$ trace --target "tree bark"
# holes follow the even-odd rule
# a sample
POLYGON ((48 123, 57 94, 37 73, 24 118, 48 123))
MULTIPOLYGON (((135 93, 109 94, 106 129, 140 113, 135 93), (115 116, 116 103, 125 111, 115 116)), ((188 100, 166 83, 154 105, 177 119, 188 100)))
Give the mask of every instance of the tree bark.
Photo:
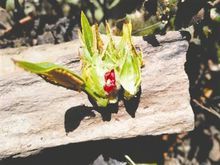
POLYGON ((168 32, 165 36, 146 37, 144 41, 142 37, 133 37, 134 43, 143 50, 144 60, 145 66, 142 70, 142 91, 139 104, 131 102, 126 106, 120 101, 118 110, 113 108, 99 112, 92 107, 86 95, 47 83, 39 77, 14 66, 11 58, 38 62, 45 61, 54 62, 68 67, 74 71, 79 73, 80 69, 79 55, 78 55, 80 44, 78 40, 57 45, 45 45, 25 48, 27 47, 0 50, 0 126, 0 159, 11 157, 22 157, 37 153, 46 148, 50 147, 54 147, 67 144, 102 139, 115 139, 149 135, 155 135, 177 133, 193 130, 194 126, 194 116, 190 105, 189 86, 189 81, 184 69, 184 65, 186 61, 186 52, 188 48, 188 42, 183 38, 179 32, 168 32))

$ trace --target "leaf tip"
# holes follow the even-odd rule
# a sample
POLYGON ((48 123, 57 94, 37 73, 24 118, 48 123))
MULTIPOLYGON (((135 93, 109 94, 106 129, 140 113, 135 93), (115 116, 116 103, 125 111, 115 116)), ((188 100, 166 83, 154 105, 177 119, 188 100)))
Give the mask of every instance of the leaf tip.
POLYGON ((13 58, 11 58, 12 61, 15 65, 17 62, 17 60, 13 58))
POLYGON ((20 61, 13 58, 11 58, 11 59, 14 64, 14 65, 19 66, 19 63, 20 61))

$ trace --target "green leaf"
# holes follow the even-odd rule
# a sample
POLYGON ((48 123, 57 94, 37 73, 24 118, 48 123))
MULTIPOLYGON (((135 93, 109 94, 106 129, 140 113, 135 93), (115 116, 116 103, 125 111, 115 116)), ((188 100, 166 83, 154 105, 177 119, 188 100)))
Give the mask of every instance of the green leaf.
POLYGON ((139 67, 143 66, 142 53, 140 52, 141 53, 137 53, 137 52, 132 41, 131 34, 132 30, 132 26, 131 22, 127 22, 129 23, 125 23, 123 26, 123 37, 126 43, 128 43, 129 46, 131 50, 133 56, 138 59, 138 63, 139 67))
POLYGON ((121 40, 118 45, 117 47, 118 51, 118 55, 121 60, 121 58, 125 58, 125 56, 126 56, 124 51, 131 48, 128 48, 132 46, 130 46, 131 44, 130 45, 131 41, 131 29, 132 31, 131 23, 129 22, 126 23, 124 23, 123 26, 123 34, 121 40))
POLYGON ((116 48, 115 44, 112 37, 110 27, 107 21, 106 22, 106 33, 109 38, 109 43, 108 44, 111 50, 115 50, 116 48))
POLYGON ((93 49, 92 51, 93 45, 93 34, 92 29, 90 25, 88 20, 83 12, 81 12, 81 18, 82 34, 82 38, 85 45, 84 45, 88 50, 91 56, 93 55, 93 49))
POLYGON ((123 29, 123 37, 126 41, 131 42, 131 35, 132 27, 131 22, 126 22, 125 24, 124 22, 123 29))
POLYGON ((130 22, 129 22, 123 25, 123 36, 120 44, 123 45, 119 53, 120 55, 124 60, 120 70, 119 71, 120 78, 119 79, 120 83, 124 89, 125 91, 124 95, 125 99, 129 99, 137 94, 138 91, 141 84, 141 73, 142 57, 140 53, 138 54, 132 42, 131 35, 132 27, 130 22))
POLYGON ((103 55, 103 61, 108 64, 112 65, 116 65, 118 64, 116 63, 120 61, 120 59, 118 55, 118 50, 117 50, 111 34, 109 25, 106 21, 106 32, 109 39, 109 41, 103 55))
POLYGON ((137 60, 132 56, 130 55, 128 55, 122 67, 120 74, 120 82, 122 86, 125 90, 125 94, 124 95, 126 99, 130 99, 131 97, 136 95, 139 90, 140 84, 141 86, 141 81, 140 70, 138 66, 137 60))
POLYGON ((26 70, 27 71, 34 73, 40 76, 48 82, 49 82, 56 85, 64 87, 68 89, 77 90, 75 91, 80 91, 84 88, 85 84, 83 79, 82 78, 71 71, 60 66, 55 64, 46 62, 40 63, 32 63, 30 62, 13 60, 16 65, 26 70))
POLYGON ((88 65, 93 63, 93 59, 88 50, 89 49, 83 48, 82 49, 83 55, 81 57, 83 65, 88 65))
POLYGON ((82 72, 82 76, 85 81, 85 87, 86 85, 85 91, 97 102, 98 106, 105 107, 107 106, 108 102, 109 102, 107 97, 103 88, 104 86, 104 70, 98 65, 93 65, 83 68, 82 72))

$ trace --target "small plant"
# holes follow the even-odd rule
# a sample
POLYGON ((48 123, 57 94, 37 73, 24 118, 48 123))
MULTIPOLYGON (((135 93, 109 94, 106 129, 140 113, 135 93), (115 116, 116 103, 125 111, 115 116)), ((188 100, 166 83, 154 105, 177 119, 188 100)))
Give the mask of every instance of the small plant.
POLYGON ((91 26, 83 12, 81 14, 81 21, 82 31, 79 31, 79 37, 82 43, 82 52, 81 57, 82 63, 81 74, 80 76, 69 70, 61 66, 47 62, 39 63, 34 63, 14 60, 15 64, 24 69, 40 76, 47 81, 53 84, 77 91, 84 91, 99 107, 106 107, 108 104, 117 103, 119 98, 119 93, 123 91, 123 97, 128 100, 136 96, 140 89, 141 81, 142 54, 141 52, 137 52, 132 42, 131 33, 132 28, 130 22, 125 23, 123 26, 123 35, 119 43, 116 45, 113 40, 108 23, 106 23, 106 31, 109 41, 105 46, 98 31, 98 24, 91 26))

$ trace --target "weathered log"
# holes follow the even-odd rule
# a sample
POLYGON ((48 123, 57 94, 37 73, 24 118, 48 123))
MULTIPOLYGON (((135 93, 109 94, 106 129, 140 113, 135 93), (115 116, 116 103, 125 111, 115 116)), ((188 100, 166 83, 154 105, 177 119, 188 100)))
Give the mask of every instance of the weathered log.
POLYGON ((93 109, 85 94, 79 93, 49 84, 36 75, 25 72, 12 64, 11 58, 20 59, 37 62, 44 61, 54 62, 64 65, 79 73, 80 68, 78 52, 80 45, 78 40, 57 45, 45 45, 26 48, 27 47, 20 48, 0 50, 0 107, 0 159, 8 157, 18 157, 27 156, 38 152, 45 148, 57 146, 72 143, 109 138, 109 139, 124 138, 148 135, 155 135, 171 133, 176 133, 193 130, 194 124, 194 116, 190 105, 189 84, 187 76, 184 70, 184 65, 186 61, 186 53, 188 46, 187 41, 183 39, 179 32, 170 32, 163 36, 149 37, 144 41, 142 37, 135 37, 133 42, 143 50, 145 66, 142 70, 142 93, 140 98, 140 102, 135 113, 135 105, 131 105, 125 108, 121 100, 119 104, 119 110, 114 113, 110 114, 108 108, 103 114, 93 109))

